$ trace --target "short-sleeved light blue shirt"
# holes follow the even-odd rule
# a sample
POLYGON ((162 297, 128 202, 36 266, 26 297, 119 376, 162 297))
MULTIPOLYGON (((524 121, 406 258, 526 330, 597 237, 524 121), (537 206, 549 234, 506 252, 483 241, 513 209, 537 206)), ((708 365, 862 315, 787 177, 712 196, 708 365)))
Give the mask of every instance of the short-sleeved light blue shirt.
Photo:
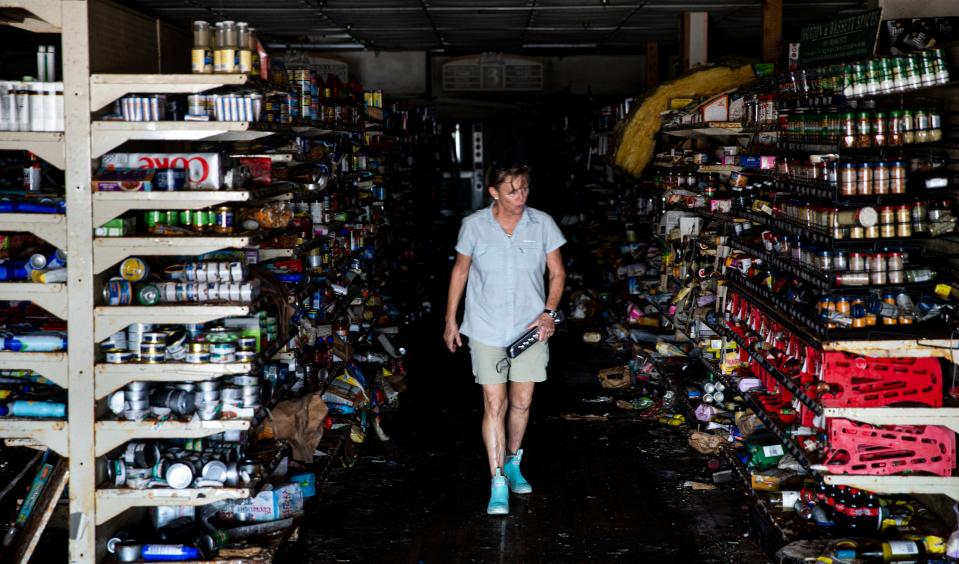
POLYGON ((530 207, 526 208, 511 237, 507 236, 494 217, 491 205, 463 219, 455 249, 458 253, 472 257, 466 290, 464 319, 460 329, 461 333, 490 346, 507 346, 527 331, 527 327, 543 312, 546 299, 544 277, 547 253, 561 247, 566 241, 556 223, 548 214, 530 207))

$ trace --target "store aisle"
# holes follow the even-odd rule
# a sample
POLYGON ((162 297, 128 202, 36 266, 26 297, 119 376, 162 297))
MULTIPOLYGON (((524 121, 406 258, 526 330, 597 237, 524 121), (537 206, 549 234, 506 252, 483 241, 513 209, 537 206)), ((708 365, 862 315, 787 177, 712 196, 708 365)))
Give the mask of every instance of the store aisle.
POLYGON ((579 335, 559 334, 553 343, 550 380, 538 388, 525 449, 524 471, 536 491, 529 497, 511 496, 511 514, 504 518, 486 516, 485 507, 489 491, 479 427, 481 412, 480 393, 471 380, 466 352, 451 356, 442 349, 440 324, 428 319, 413 328, 422 338, 411 347, 409 388, 399 411, 383 423, 393 440, 383 445, 374 439, 359 447, 360 457, 354 468, 336 469, 300 527, 299 541, 286 547, 277 562, 684 562, 764 562, 762 555, 746 536, 748 521, 742 494, 730 487, 711 492, 683 489, 685 480, 707 480, 703 458, 687 447, 682 431, 627 417, 609 403, 583 402, 602 395, 594 374, 609 358, 579 342, 579 335), (566 420, 561 414, 601 414, 610 412, 609 422, 566 420))

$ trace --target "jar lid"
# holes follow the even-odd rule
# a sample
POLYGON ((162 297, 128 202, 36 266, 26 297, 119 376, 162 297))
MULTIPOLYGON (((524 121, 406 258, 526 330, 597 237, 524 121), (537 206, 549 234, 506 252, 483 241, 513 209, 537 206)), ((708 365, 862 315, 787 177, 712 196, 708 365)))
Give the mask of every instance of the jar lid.
POLYGON ((852 169, 856 168, 857 164, 858 163, 850 162, 844 162, 840 164, 841 167, 847 169, 852 169))
POLYGON ((877 162, 872 164, 872 166, 879 167, 888 167, 889 165, 888 163, 884 162, 877 162))
POLYGON ((906 166, 905 165, 904 161, 893 161, 891 164, 891 166, 902 167, 906 166))
POLYGON ((861 168, 868 168, 872 166, 873 166, 873 164, 868 162, 861 162, 863 163, 858 163, 858 166, 861 168))

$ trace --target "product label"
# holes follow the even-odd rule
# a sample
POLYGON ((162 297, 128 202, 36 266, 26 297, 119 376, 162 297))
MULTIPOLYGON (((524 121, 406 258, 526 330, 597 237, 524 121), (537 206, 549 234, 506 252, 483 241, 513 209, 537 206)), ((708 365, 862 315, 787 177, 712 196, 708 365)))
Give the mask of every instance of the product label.
POLYGON ((906 555, 918 555, 919 553, 918 545, 914 542, 910 541, 889 541, 888 544, 891 556, 906 555))
POLYGON ((763 456, 771 458, 776 457, 780 457, 784 455, 784 448, 780 445, 771 445, 762 447, 763 456))

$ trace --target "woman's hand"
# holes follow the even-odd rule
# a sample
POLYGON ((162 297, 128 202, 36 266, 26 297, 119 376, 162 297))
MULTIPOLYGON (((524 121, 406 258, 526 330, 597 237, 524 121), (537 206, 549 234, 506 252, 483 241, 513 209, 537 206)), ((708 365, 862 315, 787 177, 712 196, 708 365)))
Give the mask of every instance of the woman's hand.
POLYGON ((544 312, 532 323, 526 327, 530 329, 537 327, 538 329, 539 340, 545 343, 555 332, 555 321, 552 316, 544 312))
POLYGON ((462 341, 457 323, 452 321, 447 321, 444 333, 444 340, 450 352, 455 352, 458 347, 462 346, 462 341))

